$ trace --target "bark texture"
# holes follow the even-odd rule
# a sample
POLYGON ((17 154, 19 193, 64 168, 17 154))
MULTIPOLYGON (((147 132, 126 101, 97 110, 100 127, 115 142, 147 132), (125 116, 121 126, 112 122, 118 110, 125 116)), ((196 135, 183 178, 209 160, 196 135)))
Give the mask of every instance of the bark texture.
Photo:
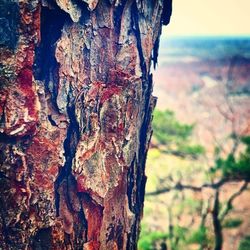
POLYGON ((0 7, 0 135, 0 249, 136 249, 143 204, 146 178, 144 172, 146 155, 151 134, 150 123, 155 100, 152 96, 152 77, 150 73, 151 60, 156 61, 162 24, 168 24, 171 11, 171 1, 167 0, 41 0, 0 0, 0 7))

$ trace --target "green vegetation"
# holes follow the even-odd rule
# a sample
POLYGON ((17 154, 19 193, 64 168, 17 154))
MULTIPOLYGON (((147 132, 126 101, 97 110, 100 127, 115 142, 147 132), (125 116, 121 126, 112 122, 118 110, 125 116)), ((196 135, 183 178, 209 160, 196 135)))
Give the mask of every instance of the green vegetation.
POLYGON ((207 234, 207 230, 206 227, 202 226, 197 230, 193 231, 190 237, 188 238, 187 243, 190 244, 195 244, 193 243, 199 244, 203 246, 207 244, 208 240, 207 234))
POLYGON ((196 145, 191 143, 190 139, 194 126, 195 125, 189 125, 180 123, 175 117, 174 113, 172 111, 166 110, 165 111, 155 110, 154 113, 153 126, 154 136, 158 143, 164 146, 165 153, 173 154, 181 157, 190 156, 195 158, 204 153, 204 148, 200 145, 196 145))
MULTIPOLYGON (((241 218, 227 219, 227 215, 233 211, 233 201, 237 197, 245 190, 250 179, 250 136, 246 137, 233 136, 229 137, 231 141, 232 148, 225 152, 220 146, 215 147, 215 154, 207 166, 204 157, 206 153, 202 145, 196 144, 192 137, 194 125, 184 124, 177 120, 173 112, 168 110, 164 111, 155 110, 154 114, 153 125, 154 132, 153 136, 154 148, 149 150, 147 164, 148 164, 147 175, 150 176, 147 183, 147 191, 152 196, 146 196, 144 218, 139 243, 139 250, 161 249, 162 243, 172 250, 193 249, 221 249, 223 242, 223 236, 222 232, 223 228, 235 228, 240 227, 243 222, 241 218), (237 190, 230 193, 229 197, 222 198, 222 187, 228 183, 235 180, 240 181, 244 181, 242 186, 239 182, 237 190), (203 196, 205 192, 210 192, 210 198, 203 196), (154 221, 154 218, 161 218, 158 222, 154 221), (161 226, 157 226, 150 227, 150 223, 161 226), (208 223, 208 218, 212 218, 213 221, 208 223), (150 219, 150 215, 154 214, 154 217, 150 219)), ((244 250, 249 249, 250 236, 242 241, 240 250, 244 250)))
POLYGON ((223 227, 226 228, 235 228, 239 227, 242 223, 243 222, 240 218, 237 218, 233 219, 229 219, 225 220, 224 224, 223 222, 223 227))
POLYGON ((200 201, 196 199, 196 200, 190 197, 186 197, 183 201, 178 202, 178 204, 176 206, 176 212, 177 210, 179 214, 183 214, 182 213, 185 209, 189 209, 188 210, 190 213, 194 213, 198 211, 199 209, 200 211, 201 203, 200 201))
POLYGON ((245 236, 242 240, 241 239, 240 245, 238 250, 249 250, 250 248, 250 235, 245 236))
POLYGON ((152 232, 148 231, 145 227, 145 226, 142 225, 142 230, 140 236, 140 238, 138 244, 138 249, 141 250, 153 250, 155 249, 155 245, 159 242, 165 242, 168 237, 168 235, 167 233, 157 232, 159 231, 152 232))
MULTIPOLYGON (((189 231, 187 227, 179 226, 174 226, 173 234, 175 239, 177 240, 181 240, 185 242, 186 242, 186 236, 188 232, 189 231)), ((176 243, 175 245, 177 245, 176 243)))
MULTIPOLYGON (((243 137, 241 138, 241 142, 245 147, 245 151, 241 153, 238 157, 236 157, 234 152, 228 154, 227 157, 223 158, 221 157, 217 157, 217 159, 215 163, 215 168, 212 169, 213 172, 217 172, 216 171, 221 169, 223 177, 230 179, 242 179, 249 180, 250 178, 250 136, 246 136, 248 137, 243 137)), ((217 154, 221 153, 220 152, 217 148, 217 154)))

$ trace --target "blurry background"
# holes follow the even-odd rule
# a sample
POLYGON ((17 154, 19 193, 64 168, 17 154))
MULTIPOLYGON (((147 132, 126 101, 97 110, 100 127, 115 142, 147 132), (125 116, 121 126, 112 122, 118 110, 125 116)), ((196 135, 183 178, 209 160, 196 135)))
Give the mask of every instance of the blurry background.
POLYGON ((154 132, 148 156, 146 173, 148 177, 139 249, 178 249, 182 250, 197 249, 250 250, 250 184, 248 185, 250 178, 250 13, 250 0, 173 0, 173 12, 170 25, 163 30, 160 47, 158 65, 154 75, 154 95, 158 97, 158 101, 154 116, 153 126, 154 132))

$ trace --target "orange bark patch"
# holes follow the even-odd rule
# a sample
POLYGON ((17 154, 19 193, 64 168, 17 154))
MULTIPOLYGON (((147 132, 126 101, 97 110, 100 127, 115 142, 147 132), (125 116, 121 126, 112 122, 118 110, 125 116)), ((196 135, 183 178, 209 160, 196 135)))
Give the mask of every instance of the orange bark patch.
POLYGON ((89 243, 88 241, 85 245, 84 243, 84 249, 89 250, 98 250, 100 247, 100 243, 99 242, 91 241, 89 243))
POLYGON ((104 90, 102 93, 101 100, 100 99, 101 104, 102 104, 109 99, 114 95, 117 94, 115 95, 119 95, 121 93, 121 89, 118 87, 114 85, 113 86, 109 86, 105 89, 104 90))
POLYGON ((43 188, 49 191, 53 191, 54 187, 54 182, 58 173, 59 163, 59 151, 58 147, 61 143, 61 139, 59 136, 58 140, 51 141, 43 137, 35 137, 32 143, 27 151, 27 161, 33 163, 34 167, 34 181, 33 185, 40 187, 38 188, 43 188))
POLYGON ((91 200, 89 198, 85 198, 83 201, 83 205, 86 218, 88 222, 88 227, 87 238, 89 242, 86 245, 87 249, 91 250, 95 250, 99 249, 100 244, 99 240, 100 236, 100 232, 102 224, 103 216, 103 207, 95 203, 91 200))
POLYGON ((29 108, 28 109, 29 115, 32 117, 36 117, 37 119, 37 111, 35 106, 36 102, 36 96, 34 91, 32 87, 32 72, 30 69, 26 68, 25 68, 23 69, 22 69, 18 76, 18 80, 20 88, 22 91, 25 97, 25 107, 29 108))

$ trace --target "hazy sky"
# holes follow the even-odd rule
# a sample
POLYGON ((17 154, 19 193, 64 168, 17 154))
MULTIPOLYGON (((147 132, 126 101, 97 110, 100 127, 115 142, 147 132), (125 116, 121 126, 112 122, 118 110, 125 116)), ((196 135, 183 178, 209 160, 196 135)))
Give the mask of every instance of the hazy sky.
POLYGON ((236 35, 250 35, 250 0, 173 0, 173 11, 171 21, 168 27, 164 28, 163 34, 166 35, 236 35))

